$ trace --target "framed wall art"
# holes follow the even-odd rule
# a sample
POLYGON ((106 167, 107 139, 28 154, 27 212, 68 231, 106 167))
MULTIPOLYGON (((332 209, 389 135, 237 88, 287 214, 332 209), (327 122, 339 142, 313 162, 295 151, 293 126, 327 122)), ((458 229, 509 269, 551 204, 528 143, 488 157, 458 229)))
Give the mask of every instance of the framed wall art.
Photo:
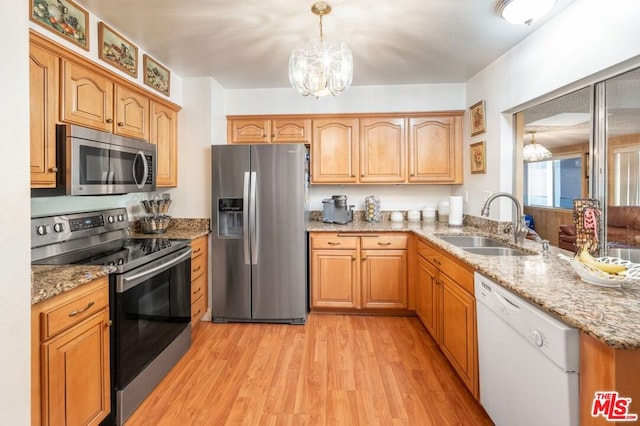
POLYGON ((88 51, 89 49, 89 15, 87 11, 77 4, 70 0, 30 0, 30 19, 39 25, 55 33, 88 51))
POLYGON ((161 65, 148 55, 144 54, 143 57, 144 83, 169 97, 170 92, 170 71, 161 65))
POLYGON ((132 43, 118 33, 103 22, 99 22, 98 27, 98 34, 99 58, 108 63, 125 72, 135 78, 137 77, 138 65, 138 48, 132 43))
POLYGON ((471 127, 471 136, 474 136, 486 132, 485 106, 485 101, 483 100, 475 104, 470 107, 471 127))
POLYGON ((486 173, 486 161, 485 142, 481 141, 470 145, 470 170, 472 174, 482 173, 486 173))

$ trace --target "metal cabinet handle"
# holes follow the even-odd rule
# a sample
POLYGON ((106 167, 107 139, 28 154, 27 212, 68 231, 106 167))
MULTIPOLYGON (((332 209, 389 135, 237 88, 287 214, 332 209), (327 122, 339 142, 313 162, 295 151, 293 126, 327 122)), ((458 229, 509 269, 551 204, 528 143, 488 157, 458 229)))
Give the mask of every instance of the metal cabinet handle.
POLYGON ((438 264, 436 265, 441 265, 441 263, 439 259, 435 258, 434 259, 434 263, 438 264))
POLYGON ((192 252, 192 256, 197 255, 201 250, 201 248, 198 248, 198 249, 192 252))
POLYGON ((93 301, 90 301, 86 307, 82 309, 76 310, 71 311, 68 315, 68 316, 72 317, 84 312, 90 308, 95 304, 93 301))
POLYGON ((378 242, 377 244, 381 246, 388 246, 392 244, 389 242, 378 242))
POLYGON ((329 241, 328 244, 334 246, 340 245, 341 243, 342 242, 337 242, 329 241))
POLYGON ((200 287, 195 291, 193 293, 194 295, 198 293, 202 290, 202 287, 200 287))
POLYGON ((107 327, 111 327, 113 323, 112 320, 108 320, 106 324, 107 327))
POLYGON ((58 172, 58 168, 56 167, 54 167, 50 169, 51 172, 56 173, 58 172))
POLYGON ((195 272, 194 273, 199 271, 201 269, 201 265, 199 266, 195 269, 191 272, 195 272))
POLYGON ((368 259, 366 258, 368 257, 364 256, 362 257, 362 261, 364 261, 368 259))
POLYGON ((358 258, 354 255, 352 255, 352 261, 358 260, 356 259, 358 258))
POLYGON ((122 127, 124 127, 124 123, 123 122, 119 122, 118 121, 117 126, 122 127))
POLYGON ((107 118, 105 121, 108 123, 113 123, 113 119, 111 118, 107 118))
POLYGON ((357 176, 355 174, 351 174, 351 177, 355 178, 357 176))

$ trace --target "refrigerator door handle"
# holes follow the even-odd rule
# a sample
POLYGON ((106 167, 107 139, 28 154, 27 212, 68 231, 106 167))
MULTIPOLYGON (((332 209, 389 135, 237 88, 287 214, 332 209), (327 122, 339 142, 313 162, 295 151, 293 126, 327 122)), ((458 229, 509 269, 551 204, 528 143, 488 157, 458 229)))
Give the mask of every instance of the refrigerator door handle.
POLYGON ((258 233, 259 231, 257 221, 257 202, 256 198, 257 174, 256 172, 251 172, 250 185, 250 210, 249 208, 250 216, 250 224, 251 230, 250 234, 251 252, 251 264, 257 264, 258 258, 258 233))
POLYGON ((243 210, 242 214, 243 218, 243 243, 244 263, 247 265, 251 263, 250 257, 249 234, 249 216, 248 212, 252 210, 250 207, 249 200, 250 174, 249 172, 244 172, 243 193, 243 210))

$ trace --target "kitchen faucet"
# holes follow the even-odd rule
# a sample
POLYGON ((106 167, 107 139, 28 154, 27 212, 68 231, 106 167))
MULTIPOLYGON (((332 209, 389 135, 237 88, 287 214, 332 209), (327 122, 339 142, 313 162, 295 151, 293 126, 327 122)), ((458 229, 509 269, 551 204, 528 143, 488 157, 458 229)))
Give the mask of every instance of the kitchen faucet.
POLYGON ((512 220, 513 228, 514 244, 522 244, 528 232, 528 228, 525 223, 524 216, 522 216, 522 206, 516 197, 510 193, 502 192, 492 194, 488 197, 481 211, 481 216, 489 217, 490 205, 495 198, 502 197, 506 197, 512 200, 516 207, 516 217, 512 220))

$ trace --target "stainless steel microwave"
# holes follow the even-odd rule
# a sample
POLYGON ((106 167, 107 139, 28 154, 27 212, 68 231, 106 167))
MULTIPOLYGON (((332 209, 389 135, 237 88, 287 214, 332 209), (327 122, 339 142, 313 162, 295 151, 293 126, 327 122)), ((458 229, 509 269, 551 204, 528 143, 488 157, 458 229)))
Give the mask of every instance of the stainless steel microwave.
POLYGON ((56 189, 32 190, 32 196, 73 195, 97 195, 120 194, 139 192, 151 192, 156 190, 156 146, 140 139, 129 138, 75 125, 57 125, 56 131, 57 165, 59 171, 56 189))

